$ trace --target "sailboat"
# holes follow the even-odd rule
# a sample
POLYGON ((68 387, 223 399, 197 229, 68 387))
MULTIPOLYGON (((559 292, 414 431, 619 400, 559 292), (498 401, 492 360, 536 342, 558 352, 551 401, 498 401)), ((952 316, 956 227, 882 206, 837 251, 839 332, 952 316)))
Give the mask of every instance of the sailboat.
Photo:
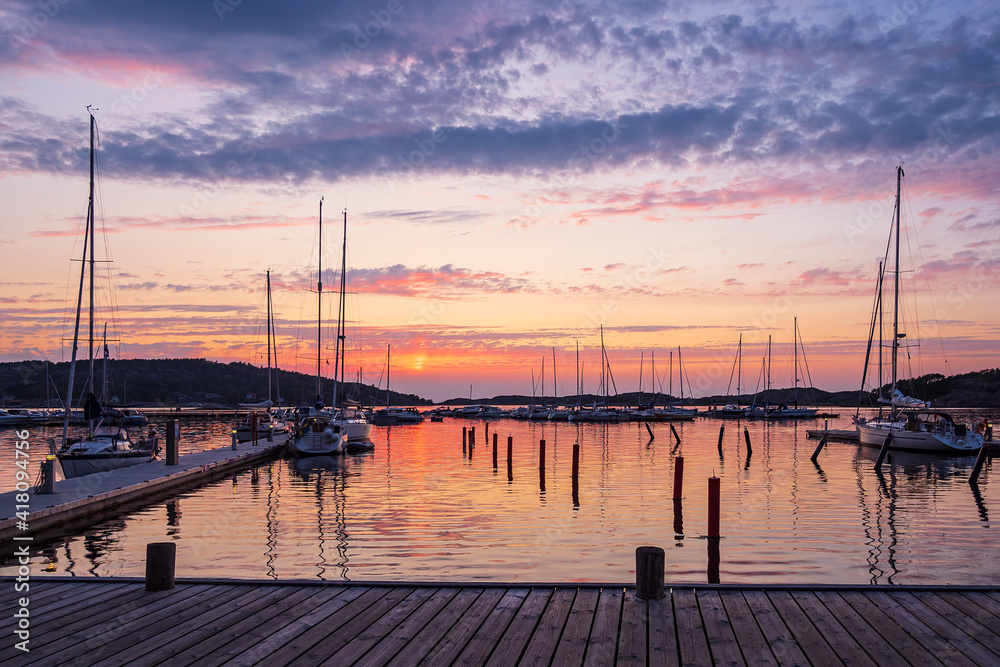
MULTIPOLYGON (((713 412, 711 416, 722 418, 742 418, 746 416, 747 408, 740 406, 742 371, 742 333, 740 333, 738 343, 736 356, 734 360, 734 366, 733 370, 736 376, 736 402, 727 404, 713 412)), ((729 387, 732 387, 732 372, 729 387)))
POLYGON ((367 451, 374 448, 371 438, 373 426, 358 403, 352 401, 345 396, 340 396, 339 390, 343 388, 346 363, 346 337, 345 333, 346 309, 346 259, 347 237, 347 212, 346 207, 343 211, 343 233, 342 260, 340 276, 340 289, 338 307, 338 320, 334 374, 332 409, 332 424, 347 437, 348 451, 367 451))
MULTIPOLYGON (((262 408, 267 411, 257 414, 256 427, 256 434, 257 438, 266 437, 270 433, 284 433, 287 429, 286 423, 270 412, 274 403, 272 399, 272 346, 274 342, 273 314, 271 296, 270 269, 266 270, 266 306, 267 314, 266 318, 267 338, 267 399, 258 403, 251 404, 245 403, 238 403, 238 407, 252 410, 235 426, 238 441, 249 441, 254 439, 253 417, 253 411, 262 408)), ((275 365, 277 367, 277 350, 274 346, 275 365)), ((279 388, 279 409, 280 407, 280 386, 279 388)))
MULTIPOLYGON (((982 447, 984 440, 982 435, 971 430, 964 424, 957 423, 949 414, 931 409, 928 403, 904 395, 898 388, 898 355, 901 341, 907 334, 900 332, 899 313, 900 290, 899 285, 900 216, 901 212, 901 185, 904 174, 902 166, 898 166, 894 225, 895 247, 892 339, 891 344, 891 394, 889 398, 880 397, 879 414, 869 420, 855 414, 855 422, 861 445, 882 447, 891 436, 890 447, 896 449, 960 454, 973 452, 982 447), (883 412, 883 404, 889 404, 888 413, 883 412)), ((862 384, 863 393, 874 333, 881 310, 881 292, 884 276, 880 270, 876 302, 871 325, 862 384)))
POLYGON ((407 424, 422 423, 425 419, 419 411, 414 408, 393 407, 390 403, 389 384, 389 379, 391 344, 387 344, 386 371, 386 407, 375 412, 372 416, 372 422, 376 425, 384 425, 407 424))
POLYGON ((154 457, 156 449, 155 438, 134 443, 125 427, 104 414, 100 402, 94 394, 94 348, 95 206, 95 152, 96 120, 88 105, 90 124, 90 168, 89 199, 81 269, 68 389, 64 413, 62 445, 56 455, 66 479, 146 463, 154 457), (89 275, 89 367, 85 390, 87 397, 84 410, 89 434, 83 438, 68 438, 68 428, 73 415, 71 411, 85 282, 89 275))
MULTIPOLYGON (((786 405, 778 405, 767 410, 764 416, 768 419, 805 419, 815 417, 818 410, 814 408, 799 408, 798 403, 798 389, 799 375, 798 352, 802 342, 797 323, 797 316, 793 321, 794 373, 794 400, 792 408, 786 405)), ((803 353, 803 360, 805 361, 804 347, 802 347, 803 353)))
POLYGON ((316 402, 311 408, 299 408, 299 421, 292 437, 286 440, 286 447, 291 456, 326 456, 344 452, 347 439, 340 426, 333 423, 330 413, 323 409, 322 392, 322 210, 323 197, 319 203, 319 241, 317 293, 318 301, 317 334, 317 353, 316 402))

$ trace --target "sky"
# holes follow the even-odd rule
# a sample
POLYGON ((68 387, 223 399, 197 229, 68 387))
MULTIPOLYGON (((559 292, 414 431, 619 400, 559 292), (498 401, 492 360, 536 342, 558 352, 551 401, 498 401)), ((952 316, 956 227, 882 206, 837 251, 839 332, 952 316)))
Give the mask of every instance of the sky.
POLYGON ((833 391, 859 388, 878 275, 892 221, 897 165, 903 164, 901 286, 917 288, 904 310, 908 346, 903 374, 959 373, 997 366, 1000 355, 1000 159, 1000 9, 993 2, 790 2, 389 1, 256 3, 231 0, 162 3, 0 0, 0 360, 69 360, 88 198, 88 104, 99 126, 97 330, 107 321, 115 357, 190 357, 264 364, 265 272, 270 269, 279 364, 290 370, 315 373, 318 248, 323 247, 323 374, 332 377, 344 216, 347 210, 346 376, 383 384, 389 346, 392 389, 435 399, 554 392, 575 393, 578 367, 583 391, 599 392, 601 328, 617 392, 677 387, 682 356, 686 392, 701 396, 735 391, 734 360, 742 334, 742 390, 757 388, 770 337, 772 385, 794 385, 793 331, 797 320, 808 370, 798 369, 798 382, 833 391), (323 237, 318 239, 319 198, 323 198, 323 237))

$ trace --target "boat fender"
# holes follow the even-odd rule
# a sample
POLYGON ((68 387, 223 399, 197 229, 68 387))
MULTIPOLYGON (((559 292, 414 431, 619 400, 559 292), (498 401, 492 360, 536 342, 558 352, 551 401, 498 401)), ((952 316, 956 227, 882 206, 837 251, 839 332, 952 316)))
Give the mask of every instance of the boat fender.
POLYGON ((963 447, 965 443, 964 440, 965 439, 957 439, 956 441, 956 445, 959 447, 963 447))
POLYGON ((327 428, 323 433, 326 440, 332 442, 334 439, 335 434, 331 428, 327 428))

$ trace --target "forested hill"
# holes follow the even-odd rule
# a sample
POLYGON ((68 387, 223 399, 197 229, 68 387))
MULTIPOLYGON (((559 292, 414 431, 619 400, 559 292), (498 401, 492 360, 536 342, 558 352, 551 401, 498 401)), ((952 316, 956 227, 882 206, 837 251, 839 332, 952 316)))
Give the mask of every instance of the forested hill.
MULTIPOLYGON (((240 402, 258 402, 267 398, 267 371, 242 362, 223 363, 200 359, 132 360, 112 360, 108 362, 108 397, 117 397, 119 403, 140 406, 181 406, 199 403, 205 406, 233 407, 240 402)), ((53 407, 59 404, 58 396, 64 396, 68 386, 69 362, 47 364, 42 361, 0 362, 0 405, 42 406, 46 400, 46 372, 50 380, 48 391, 53 407)), ((272 399, 276 404, 279 386, 283 405, 306 405, 314 402, 316 393, 316 377, 282 370, 273 374, 272 399)), ((373 386, 346 382, 347 396, 369 403, 386 404, 385 389, 376 391, 373 386)), ((391 392, 390 400, 393 405, 425 405, 431 402, 414 395, 391 392)), ((87 364, 77 362, 74 392, 78 396, 86 378, 87 364)), ((325 377, 322 388, 324 400, 329 403, 332 397, 333 380, 325 377)), ((95 385, 100 388, 103 382, 102 363, 97 361, 95 371, 95 385)))

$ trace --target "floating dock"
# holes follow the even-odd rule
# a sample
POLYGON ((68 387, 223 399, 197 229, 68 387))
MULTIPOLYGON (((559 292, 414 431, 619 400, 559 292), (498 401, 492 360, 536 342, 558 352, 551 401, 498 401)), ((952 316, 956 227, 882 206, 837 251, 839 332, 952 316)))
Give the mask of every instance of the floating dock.
POLYGON ((26 520, 17 516, 16 491, 0 494, 0 544, 9 545, 2 550, 8 552, 15 536, 32 535, 37 539, 40 535, 66 527, 100 521, 108 511, 126 505, 153 499, 167 493, 205 483, 232 472, 268 459, 276 455, 285 441, 285 434, 273 435, 273 442, 261 437, 256 446, 250 442, 238 443, 235 451, 229 446, 178 456, 178 465, 167 465, 162 459, 116 470, 57 481, 54 494, 36 494, 33 489, 29 491, 28 514, 26 520), (28 527, 27 533, 23 528, 22 520, 28 527))
POLYGON ((858 434, 856 429, 807 429, 806 433, 808 438, 817 439, 827 436, 829 440, 848 442, 859 442, 858 434))
POLYGON ((187 580, 166 591, 147 593, 141 581, 37 578, 31 581, 29 654, 15 648, 18 602, 11 582, 4 582, 0 599, 0 633, 9 639, 0 646, 0 663, 9 666, 71 664, 199 665, 418 665, 774 665, 778 664, 931 665, 1000 665, 1000 590, 993 588, 875 586, 827 587, 673 586, 658 600, 638 600, 633 587, 619 585, 357 584, 231 582, 187 580))

